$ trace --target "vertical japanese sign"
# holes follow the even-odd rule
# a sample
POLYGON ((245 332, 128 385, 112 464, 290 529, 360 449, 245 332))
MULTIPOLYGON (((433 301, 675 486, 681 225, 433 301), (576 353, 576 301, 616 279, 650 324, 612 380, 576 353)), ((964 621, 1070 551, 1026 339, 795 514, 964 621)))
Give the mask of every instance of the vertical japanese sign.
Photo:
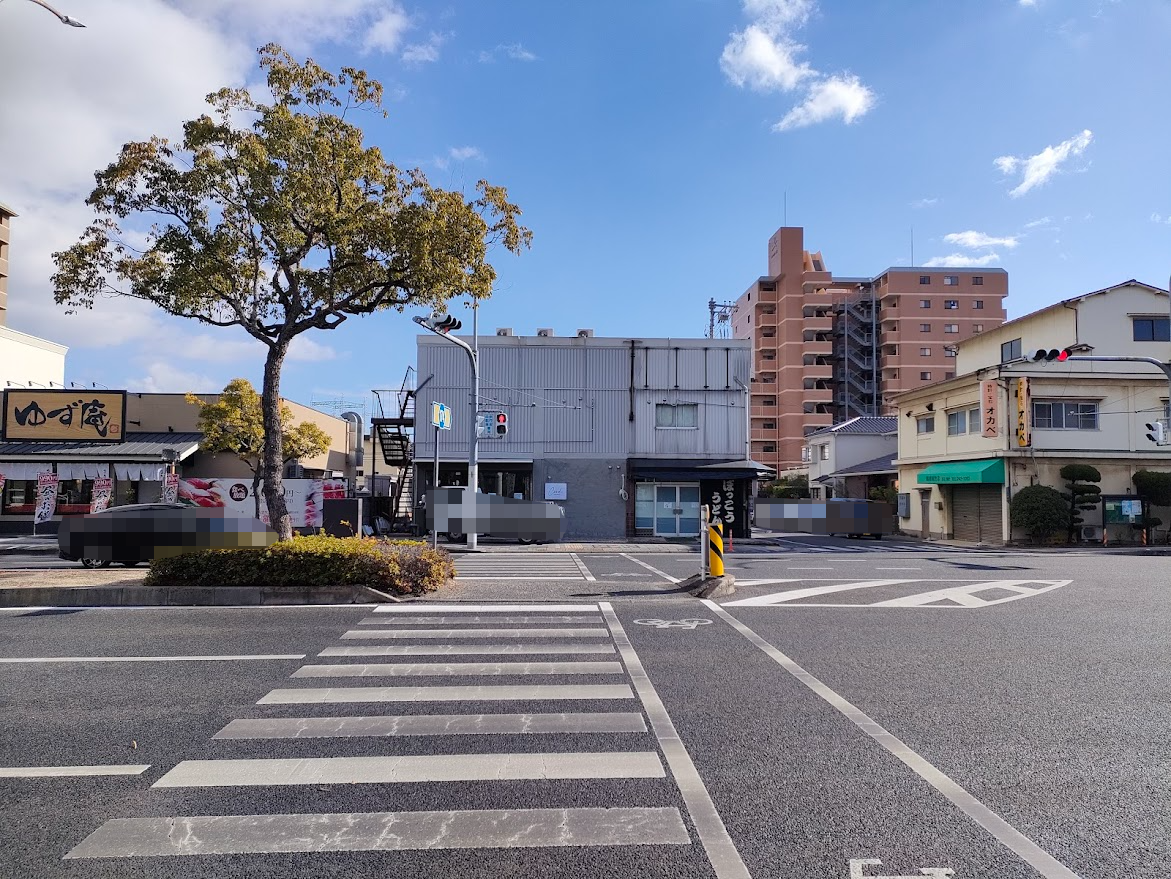
POLYGON ((5 474, 0 473, 0 499, 4 498, 3 497, 4 490, 6 479, 5 474))
POLYGON ((982 437, 993 438, 997 437, 999 432, 998 410, 999 384, 994 380, 986 380, 981 383, 981 397, 982 437))
POLYGON ((112 479, 107 477, 99 477, 94 479, 91 499, 90 512, 95 513, 100 512, 108 508, 110 503, 112 492, 112 479))
POLYGON ((41 472, 38 476, 37 502, 34 517, 34 524, 39 524, 51 520, 55 510, 57 499, 59 478, 57 474, 49 472, 41 472))
POLYGON ((165 476, 163 496, 163 503, 173 504, 177 502, 179 479, 178 474, 168 474, 165 476))
POLYGON ((1028 447, 1030 442, 1029 407, 1030 403, 1029 380, 1026 376, 1017 379, 1016 393, 1017 413, 1016 438, 1019 447, 1028 447))

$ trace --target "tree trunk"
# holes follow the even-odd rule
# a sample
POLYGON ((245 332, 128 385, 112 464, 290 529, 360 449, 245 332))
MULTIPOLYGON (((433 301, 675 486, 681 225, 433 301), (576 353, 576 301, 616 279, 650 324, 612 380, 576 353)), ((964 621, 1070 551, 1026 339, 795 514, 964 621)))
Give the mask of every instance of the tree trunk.
POLYGON ((253 481, 252 485, 255 507, 255 518, 259 520, 261 518, 260 509, 260 496, 262 480, 261 475, 261 470, 259 464, 253 471, 253 481))
POLYGON ((283 486, 283 441, 280 414, 280 378, 282 366, 291 340, 282 336, 277 339, 269 350, 265 363, 262 393, 262 405, 264 436, 264 446, 261 469, 264 486, 264 494, 269 514, 270 526, 276 533, 280 541, 292 539, 291 519, 286 507, 283 486))

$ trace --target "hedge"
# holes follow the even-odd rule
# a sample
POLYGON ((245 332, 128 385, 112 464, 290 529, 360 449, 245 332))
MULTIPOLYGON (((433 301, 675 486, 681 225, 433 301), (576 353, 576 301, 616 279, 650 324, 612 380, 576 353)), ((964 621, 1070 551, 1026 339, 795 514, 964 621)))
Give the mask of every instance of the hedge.
POLYGON ((456 571, 450 554, 443 550, 432 549, 423 541, 392 541, 369 538, 337 538, 321 535, 295 537, 267 548, 197 550, 152 561, 144 585, 223 587, 277 587, 300 588, 315 586, 364 585, 383 591, 417 595, 437 590, 454 578, 456 571))

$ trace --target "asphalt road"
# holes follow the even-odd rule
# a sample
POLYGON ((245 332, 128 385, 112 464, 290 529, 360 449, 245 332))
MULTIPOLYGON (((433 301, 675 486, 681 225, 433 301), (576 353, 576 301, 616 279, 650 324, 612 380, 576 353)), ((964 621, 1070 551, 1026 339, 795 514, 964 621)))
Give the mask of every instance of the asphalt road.
POLYGON ((0 659, 223 656, 229 659, 132 662, 0 662, 0 776, 22 767, 149 765, 137 775, 0 778, 0 877, 446 876, 849 877, 890 876, 1015 877, 1165 877, 1171 854, 1166 814, 1171 718, 1166 559, 1124 556, 939 552, 924 550, 751 553, 729 559, 741 586, 735 595, 710 605, 671 591, 696 563, 688 555, 554 555, 517 579, 461 579, 456 588, 464 600, 518 602, 519 608, 463 611, 448 601, 416 613, 404 607, 0 611, 0 659), (360 734, 278 739, 271 722, 248 738, 214 738, 235 720, 366 718, 360 734), (142 818, 257 816, 353 816, 289 828, 281 817, 214 824, 148 824, 142 818), (181 841, 192 852, 233 845, 252 853, 127 856, 181 841), (357 815, 438 812, 430 830, 399 814, 391 831, 357 815), (373 762, 193 764, 185 761, 309 760, 315 758, 392 758, 373 762), (289 702, 354 697, 353 688, 417 688, 365 691, 365 697, 408 701, 289 702), (494 733, 453 731, 450 723, 504 723, 494 733), (341 670, 298 671, 313 665, 368 666, 360 679, 341 670), (432 715, 491 715, 486 721, 435 721, 432 715), (513 728, 514 715, 557 714, 513 728), (344 844, 352 851, 275 851, 344 844), (579 724, 600 722, 623 731, 588 732, 579 724), (456 667, 403 669, 421 663, 476 663, 456 667), (410 850, 373 850, 396 838, 410 850), (524 602, 571 604, 545 611, 524 602))

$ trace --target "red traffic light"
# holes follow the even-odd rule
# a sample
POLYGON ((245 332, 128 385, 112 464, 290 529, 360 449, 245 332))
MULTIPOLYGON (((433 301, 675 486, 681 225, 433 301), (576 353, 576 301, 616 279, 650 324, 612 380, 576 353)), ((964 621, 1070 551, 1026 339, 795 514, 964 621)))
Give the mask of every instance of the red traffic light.
POLYGON ((1067 360, 1071 353, 1068 348, 1061 351, 1056 358, 1057 361, 1060 362, 1067 360))
POLYGON ((507 415, 504 413, 497 413, 496 418, 496 422, 499 424, 503 424, 507 422, 507 415))
POLYGON ((1055 361, 1062 362, 1066 361, 1072 353, 1070 348, 1059 349, 1040 349, 1036 351, 1032 358, 1034 362, 1044 361, 1049 362, 1055 361))

